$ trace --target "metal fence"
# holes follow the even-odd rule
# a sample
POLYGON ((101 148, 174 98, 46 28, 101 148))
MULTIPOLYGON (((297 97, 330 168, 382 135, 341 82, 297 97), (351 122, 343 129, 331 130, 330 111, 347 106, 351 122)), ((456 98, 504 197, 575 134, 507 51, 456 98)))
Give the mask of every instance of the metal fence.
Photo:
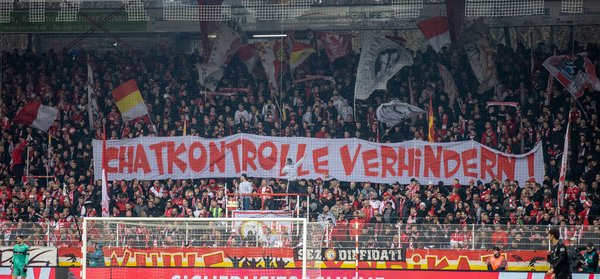
POLYGON ((1 246, 13 246, 16 242, 16 238, 19 234, 24 237, 24 241, 30 246, 74 247, 81 246, 80 231, 80 217, 71 219, 53 222, 12 222, 8 221, 0 222, 0 229, 3 237, 0 238, 1 246))
MULTIPOLYGON (((355 223, 341 220, 336 223, 332 221, 320 223, 325 230, 324 247, 354 247, 358 236, 358 246, 365 248, 395 248, 400 247, 410 249, 428 248, 433 249, 453 249, 486 250, 498 246, 506 250, 548 250, 547 232, 551 225, 538 225, 490 224, 486 225, 474 224, 435 224, 373 223, 359 224, 358 230, 355 223)), ((106 245, 147 247, 156 246, 213 246, 221 244, 229 246, 234 242, 236 246, 248 246, 253 247, 281 245, 286 242, 282 238, 274 237, 266 242, 264 238, 239 239, 239 232, 232 229, 212 230, 208 231, 204 228, 198 228, 194 221, 174 224, 165 224, 159 227, 153 226, 136 226, 134 230, 129 226, 115 224, 107 231, 103 232, 106 245)), ((28 245, 62 247, 80 247, 81 220, 74 219, 70 221, 30 223, 20 222, 5 222, 0 224, 4 236, 0 240, 4 246, 14 245, 16 236, 23 235, 28 245)), ((579 247, 591 243, 600 248, 600 226, 559 226, 562 240, 568 245, 579 247)), ((298 232, 292 228, 291 237, 298 232)))
MULTIPOLYGON (((331 229, 327 230, 326 245, 333 247, 355 247, 357 239, 359 247, 368 248, 392 248, 401 247, 409 249, 418 249, 422 248, 435 249, 454 249, 487 250, 497 246, 505 250, 547 250, 550 244, 547 238, 547 233, 551 226, 536 225, 538 226, 497 224, 410 224, 368 223, 359 228, 358 240, 356 228, 352 228, 352 224, 328 224, 331 229)), ((566 245, 581 247, 592 242, 597 248, 600 243, 600 227, 586 226, 564 226, 559 228, 561 233, 561 237, 566 245)))

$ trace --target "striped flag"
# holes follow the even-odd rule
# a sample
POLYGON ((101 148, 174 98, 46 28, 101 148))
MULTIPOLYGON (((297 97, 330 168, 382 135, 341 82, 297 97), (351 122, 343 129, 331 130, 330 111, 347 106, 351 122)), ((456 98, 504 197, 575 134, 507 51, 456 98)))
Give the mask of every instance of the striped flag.
POLYGON ((134 120, 141 117, 148 115, 148 112, 142 96, 135 81, 136 80, 130 80, 115 88, 112 92, 114 98, 117 106, 122 116, 124 121, 134 120))
POLYGON ((297 67, 301 65, 308 57, 314 53, 316 53, 315 49, 309 44, 296 41, 294 41, 292 47, 292 48, 289 65, 290 63, 290 69, 293 70, 297 67))
POLYGON ((36 101, 25 104, 17 113, 13 121, 16 123, 24 124, 43 131, 47 132, 52 124, 57 119, 59 114, 59 110, 53 107, 42 105, 40 101, 36 101))
POLYGON ((428 141, 431 142, 435 142, 435 137, 434 120, 433 113, 432 98, 430 97, 429 113, 428 118, 428 141))

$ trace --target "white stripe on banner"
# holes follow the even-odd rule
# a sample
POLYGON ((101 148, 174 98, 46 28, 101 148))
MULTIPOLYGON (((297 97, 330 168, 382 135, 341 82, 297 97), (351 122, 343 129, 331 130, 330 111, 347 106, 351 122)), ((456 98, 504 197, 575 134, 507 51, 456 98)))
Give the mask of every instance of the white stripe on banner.
POLYGON ((598 274, 573 274, 573 279, 600 279, 600 273, 596 273, 598 274))
POLYGON ((530 279, 542 279, 546 278, 546 274, 545 273, 541 273, 540 272, 536 273, 532 273, 530 279))
POLYGON ((524 272, 500 272, 498 276, 498 279, 528 279, 528 274, 530 273, 524 272))

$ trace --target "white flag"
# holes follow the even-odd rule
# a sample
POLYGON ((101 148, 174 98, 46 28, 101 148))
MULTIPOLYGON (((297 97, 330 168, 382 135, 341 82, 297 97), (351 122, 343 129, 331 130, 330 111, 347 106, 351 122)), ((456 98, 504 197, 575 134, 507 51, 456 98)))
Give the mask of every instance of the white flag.
POLYGON ((454 79, 450 71, 443 65, 437 62, 437 66, 441 77, 444 83, 444 87, 443 91, 448 94, 449 100, 450 100, 450 104, 452 107, 455 101, 455 100, 458 96, 458 90, 455 83, 454 79))
POLYGON ((199 76, 198 81, 204 87, 212 92, 216 90, 217 86, 224 74, 224 68, 220 65, 209 63, 203 64, 196 64, 196 68, 199 76))
POLYGON ((379 37, 370 37, 365 39, 362 49, 359 62, 356 79, 355 94, 356 99, 364 100, 368 98, 374 90, 382 89, 386 89, 387 81, 405 66, 412 65, 413 59, 409 51, 399 45, 395 42, 385 38, 379 37))
POLYGON ((225 24, 220 24, 216 34, 217 34, 217 38, 212 47, 209 59, 208 59, 207 63, 201 64, 197 64, 196 67, 199 75, 199 79, 198 81, 201 85, 214 92, 223 75, 224 71, 231 59, 241 46, 241 37, 233 30, 225 24))
POLYGON ((498 82, 496 65, 494 59, 494 55, 493 51, 489 45, 485 26, 482 20, 478 20, 469 27, 465 34, 465 41, 464 48, 470 63, 472 70, 480 84, 477 90, 478 93, 483 93, 494 87, 498 82))
POLYGON ((389 127, 395 126, 414 115, 425 112, 425 111, 415 106, 405 103, 401 102, 397 99, 390 102, 382 104, 377 108, 376 113, 377 120, 385 124, 389 127))
POLYGON ((88 76, 87 88, 88 106, 88 113, 89 127, 90 131, 94 131, 96 128, 96 120, 99 119, 98 114, 98 107, 97 102, 94 96, 94 75, 92 67, 90 62, 88 58, 87 68, 88 76))

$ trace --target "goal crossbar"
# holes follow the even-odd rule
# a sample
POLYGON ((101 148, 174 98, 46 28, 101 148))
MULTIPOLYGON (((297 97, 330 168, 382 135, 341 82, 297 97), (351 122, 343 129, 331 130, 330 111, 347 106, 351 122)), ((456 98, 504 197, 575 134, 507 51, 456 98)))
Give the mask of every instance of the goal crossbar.
POLYGON ((291 218, 287 217, 275 218, 196 218, 177 218, 155 217, 84 217, 83 222, 82 253, 81 274, 81 278, 86 279, 87 265, 87 252, 88 242, 87 233, 88 223, 96 221, 121 223, 142 222, 149 224, 156 222, 186 222, 190 223, 199 222, 225 222, 229 223, 234 222, 254 221, 279 222, 295 222, 302 225, 302 254, 304 255, 302 258, 302 278, 307 279, 307 251, 308 247, 307 243, 308 225, 308 220, 305 218, 291 218))

